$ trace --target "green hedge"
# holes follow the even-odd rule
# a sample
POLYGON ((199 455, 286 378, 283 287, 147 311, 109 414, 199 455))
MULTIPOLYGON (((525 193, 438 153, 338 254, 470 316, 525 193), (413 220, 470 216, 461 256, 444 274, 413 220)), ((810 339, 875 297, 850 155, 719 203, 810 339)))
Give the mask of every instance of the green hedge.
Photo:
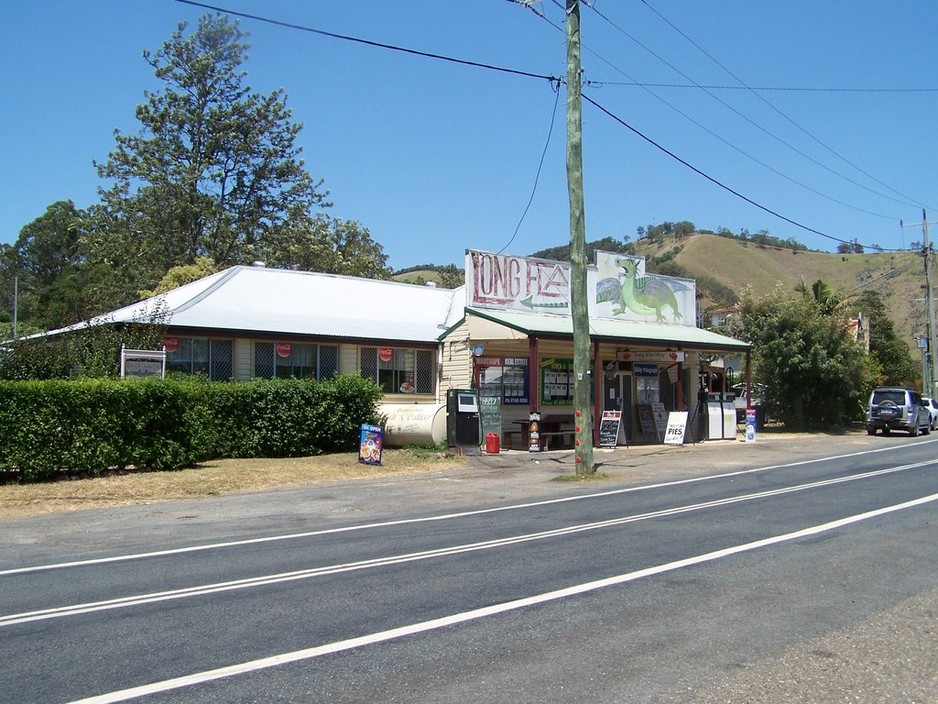
POLYGON ((130 467, 165 470, 186 467, 208 459, 223 457, 281 457, 310 455, 356 449, 360 424, 377 422, 377 403, 382 392, 371 382, 350 374, 321 382, 294 379, 260 380, 244 383, 216 383, 199 380, 95 380, 0 382, 0 470, 24 481, 36 481, 67 472, 93 474, 130 467))

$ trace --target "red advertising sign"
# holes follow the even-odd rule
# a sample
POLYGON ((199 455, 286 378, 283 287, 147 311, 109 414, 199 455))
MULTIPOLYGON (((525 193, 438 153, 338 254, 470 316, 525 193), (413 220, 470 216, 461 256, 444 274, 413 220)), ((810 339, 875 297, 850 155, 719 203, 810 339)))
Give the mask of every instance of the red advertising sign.
POLYGON ((175 337, 164 337, 162 341, 163 348, 167 352, 175 352, 179 347, 179 338, 175 337))
POLYGON ((276 343, 276 354, 280 357, 285 358, 290 356, 292 352, 292 343, 276 343))
POLYGON ((390 362, 393 357, 393 348, 383 347, 378 349, 378 353, 379 359, 384 362, 390 362))

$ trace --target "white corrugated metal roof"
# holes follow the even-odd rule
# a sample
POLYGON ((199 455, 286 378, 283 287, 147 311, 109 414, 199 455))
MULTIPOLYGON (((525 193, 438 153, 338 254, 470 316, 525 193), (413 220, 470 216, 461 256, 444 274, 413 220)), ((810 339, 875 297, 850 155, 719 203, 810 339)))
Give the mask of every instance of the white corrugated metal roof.
MULTIPOLYGON (((671 345, 704 350, 745 350, 750 348, 749 344, 714 332, 691 326, 599 318, 590 318, 589 323, 591 337, 603 340, 617 340, 638 344, 671 345)), ((501 311, 466 308, 466 316, 475 316, 527 334, 564 337, 573 335, 572 316, 530 314, 514 311, 501 311)))
MULTIPOLYGON (((254 332, 269 335, 304 335, 351 339, 435 343, 466 316, 485 319, 526 334, 572 336, 572 318, 568 316, 465 308, 465 288, 448 289, 328 274, 256 267, 235 266, 163 294, 125 307, 99 317, 52 333, 78 329, 95 323, 149 321, 152 315, 166 312, 165 324, 171 328, 190 328, 231 332, 254 332)), ((590 318, 590 335, 599 339, 713 350, 744 350, 750 347, 747 343, 691 326, 595 318, 590 318)))
MULTIPOLYGON (((311 335, 327 337, 416 342, 435 342, 447 326, 463 316, 464 289, 456 290, 327 274, 257 267, 236 266, 160 295, 117 310, 89 322, 127 322, 144 320, 162 308, 167 314, 166 324, 171 328, 181 327, 291 335, 311 335)), ((83 327, 85 323, 64 330, 83 327)))

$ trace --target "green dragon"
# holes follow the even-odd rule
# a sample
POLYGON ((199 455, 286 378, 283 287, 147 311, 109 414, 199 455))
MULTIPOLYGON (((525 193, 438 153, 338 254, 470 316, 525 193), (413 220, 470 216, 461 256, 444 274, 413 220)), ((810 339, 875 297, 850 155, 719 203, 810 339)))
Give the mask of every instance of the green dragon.
MULTIPOLYGON (((625 257, 616 258, 616 265, 624 272, 620 278, 605 278, 597 283, 597 303, 616 300, 619 304, 613 308, 613 315, 621 315, 628 310, 639 315, 655 315, 658 322, 664 322, 665 318, 661 311, 666 307, 670 307, 676 320, 680 320, 682 316, 673 288, 660 277, 652 276, 637 276, 640 259, 625 257)), ((691 290, 682 283, 674 281, 679 290, 691 290)))

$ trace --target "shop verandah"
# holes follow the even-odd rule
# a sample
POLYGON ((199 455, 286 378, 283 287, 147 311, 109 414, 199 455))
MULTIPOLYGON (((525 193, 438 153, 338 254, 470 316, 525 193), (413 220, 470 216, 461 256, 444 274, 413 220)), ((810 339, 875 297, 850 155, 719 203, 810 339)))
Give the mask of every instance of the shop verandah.
MULTIPOLYGON (((749 344, 694 327, 600 320, 591 322, 592 362, 590 372, 592 393, 593 445, 600 446, 600 419, 608 410, 621 414, 615 445, 662 442, 668 412, 688 411, 688 429, 693 439, 702 439, 699 414, 707 412, 703 403, 715 389, 725 390, 725 382, 711 362, 722 354, 745 354, 748 375, 749 344)), ((573 344, 569 318, 558 316, 467 310, 467 334, 473 352, 472 384, 479 394, 483 438, 495 432, 504 448, 527 449, 531 446, 531 420, 536 419, 540 449, 572 448, 575 430, 573 344)))

